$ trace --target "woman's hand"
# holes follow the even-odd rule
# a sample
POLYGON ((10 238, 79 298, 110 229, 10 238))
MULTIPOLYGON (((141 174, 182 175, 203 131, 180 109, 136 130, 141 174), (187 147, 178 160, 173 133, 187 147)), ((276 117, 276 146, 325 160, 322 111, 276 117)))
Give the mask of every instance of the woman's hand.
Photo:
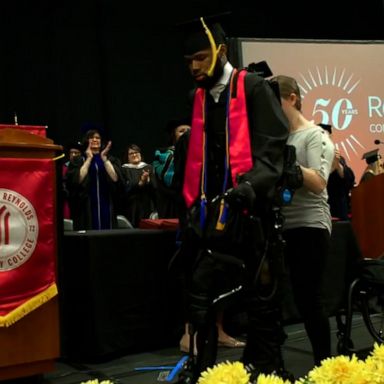
POLYGON ((149 183, 150 181, 150 175, 148 170, 144 169, 143 170, 143 171, 139 181, 139 185, 141 186, 149 183))
POLYGON ((113 142, 109 141, 106 146, 102 151, 100 154, 101 158, 103 161, 104 162, 108 161, 107 160, 107 156, 111 147, 112 143, 113 142))
POLYGON ((89 140, 88 145, 88 146, 85 152, 86 158, 87 159, 88 159, 92 160, 93 156, 93 153, 91 149, 91 140, 89 140))

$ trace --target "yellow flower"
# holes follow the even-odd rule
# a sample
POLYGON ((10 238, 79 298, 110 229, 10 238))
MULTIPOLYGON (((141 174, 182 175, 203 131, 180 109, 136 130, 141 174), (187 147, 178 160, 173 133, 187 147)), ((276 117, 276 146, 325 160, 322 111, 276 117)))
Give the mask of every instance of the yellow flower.
POLYGON ((313 382, 309 380, 308 376, 304 376, 306 377, 300 378, 294 382, 296 383, 294 384, 314 384, 313 382))
POLYGON ((384 360, 384 346, 383 344, 379 345, 378 343, 374 343, 374 348, 370 355, 367 359, 373 359, 378 361, 379 362, 383 362, 384 360))
POLYGON ((361 382, 361 373, 364 369, 364 362, 360 360, 354 355, 352 357, 344 356, 339 356, 323 360, 320 366, 315 368, 307 374, 310 380, 317 384, 327 384, 360 383, 364 383, 364 381, 361 382))
POLYGON ((227 361, 222 363, 218 364, 211 368, 209 368, 203 372, 198 380, 198 384, 249 384, 250 375, 245 369, 243 364, 240 362, 229 362, 227 361))
MULTIPOLYGON (((314 367, 306 376, 295 381, 295 384, 384 384, 384 345, 379 345, 375 342, 374 349, 365 361, 359 359, 354 355, 350 357, 342 355, 330 358, 324 359, 319 367, 314 367)), ((197 384, 250 384, 250 374, 245 370, 244 365, 240 362, 226 362, 218 364, 202 373, 197 384)), ((254 384, 290 384, 290 382, 273 375, 260 374, 257 378, 254 384)), ((105 383, 88 383, 86 384, 103 384, 105 383)))
POLYGON ((113 384, 113 382, 108 380, 104 380, 99 382, 98 379, 93 379, 95 380, 89 380, 85 382, 81 382, 80 384, 113 384))
POLYGON ((257 378, 256 384, 290 384, 290 381, 285 381, 281 378, 277 376, 273 375, 268 375, 260 374, 257 378))
POLYGON ((384 345, 379 345, 375 342, 373 351, 370 354, 366 359, 365 362, 367 372, 367 376, 368 376, 372 384, 380 384, 384 383, 384 345))

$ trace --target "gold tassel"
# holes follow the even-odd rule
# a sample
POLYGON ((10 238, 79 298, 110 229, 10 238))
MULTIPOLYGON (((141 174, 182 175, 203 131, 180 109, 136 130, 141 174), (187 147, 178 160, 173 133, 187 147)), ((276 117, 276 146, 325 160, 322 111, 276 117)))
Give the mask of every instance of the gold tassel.
POLYGON ((202 16, 200 20, 203 26, 204 30, 207 35, 211 47, 212 55, 212 59, 210 67, 207 72, 208 76, 212 78, 217 60, 217 56, 219 51, 221 48, 221 43, 217 49, 216 43, 212 34, 210 30, 206 24, 202 16))
POLYGON ((223 222, 221 221, 222 217, 224 211, 225 203, 224 199, 221 199, 220 203, 220 207, 219 216, 216 225, 216 230, 223 231, 225 227, 225 222, 223 222))

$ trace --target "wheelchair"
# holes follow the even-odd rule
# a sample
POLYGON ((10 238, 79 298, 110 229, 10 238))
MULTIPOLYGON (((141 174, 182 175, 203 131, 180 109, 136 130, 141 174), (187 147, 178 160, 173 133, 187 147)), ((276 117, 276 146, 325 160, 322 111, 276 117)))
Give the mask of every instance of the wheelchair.
POLYGON ((355 313, 360 312, 365 325, 374 342, 380 344, 384 343, 384 259, 362 259, 357 262, 352 281, 347 289, 345 308, 341 308, 336 314, 337 332, 337 353, 343 355, 351 356, 359 351, 354 346, 352 338, 352 327, 353 317, 355 313))

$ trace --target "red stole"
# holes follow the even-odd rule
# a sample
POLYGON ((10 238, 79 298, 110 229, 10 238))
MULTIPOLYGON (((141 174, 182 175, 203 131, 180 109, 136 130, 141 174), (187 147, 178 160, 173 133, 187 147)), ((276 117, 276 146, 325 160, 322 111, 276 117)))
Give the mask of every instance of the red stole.
MULTIPOLYGON (((236 87, 237 85, 237 90, 236 97, 230 97, 229 109, 227 119, 228 129, 229 133, 227 153, 229 153, 229 161, 233 186, 237 187, 237 176, 243 174, 251 169, 253 165, 245 93, 245 82, 246 70, 239 71, 236 87)), ((192 120, 192 125, 190 139, 188 148, 183 189, 183 194, 187 207, 190 208, 199 195, 204 195, 204 176, 203 174, 205 163, 205 90, 199 87, 195 93, 192 120)), ((236 70, 232 73, 230 88, 230 93, 232 96, 233 81, 236 70)))

